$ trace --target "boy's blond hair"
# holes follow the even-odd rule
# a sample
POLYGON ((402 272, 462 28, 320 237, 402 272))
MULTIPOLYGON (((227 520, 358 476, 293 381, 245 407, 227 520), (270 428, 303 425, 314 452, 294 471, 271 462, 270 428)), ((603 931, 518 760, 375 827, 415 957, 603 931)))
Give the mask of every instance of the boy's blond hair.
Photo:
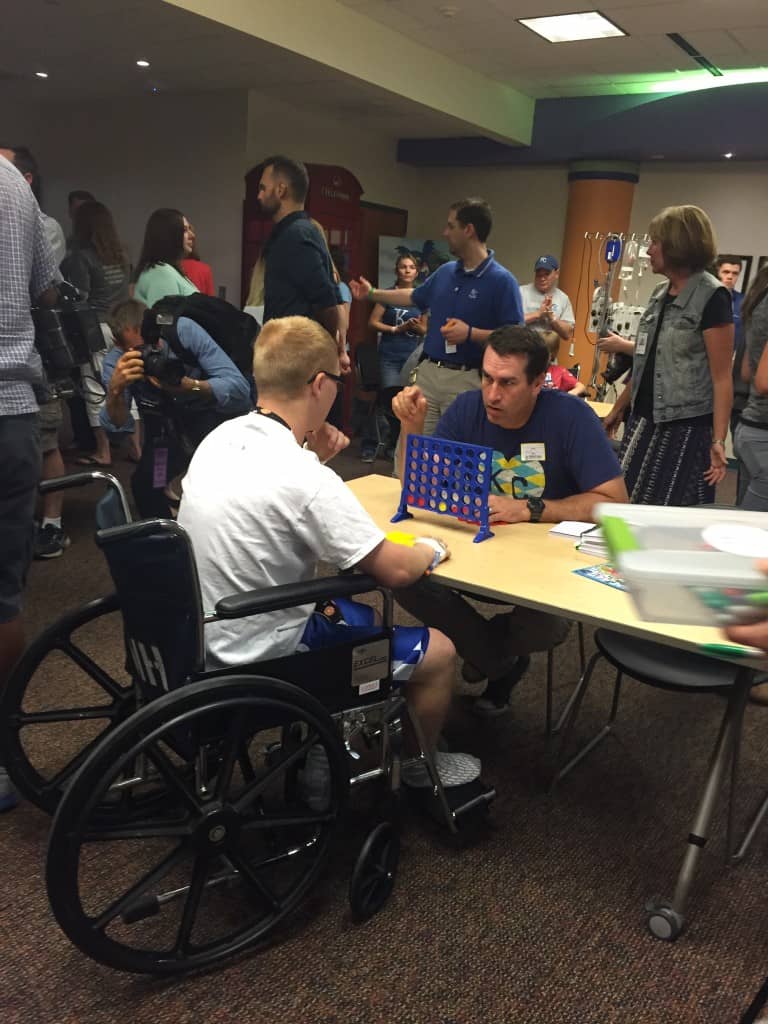
POLYGON ((298 397, 314 373, 321 370, 332 373, 338 373, 339 362, 337 345, 326 330, 316 322, 303 316, 289 316, 268 321, 261 330, 255 346, 253 366, 254 379, 260 399, 266 394, 286 400, 298 397))

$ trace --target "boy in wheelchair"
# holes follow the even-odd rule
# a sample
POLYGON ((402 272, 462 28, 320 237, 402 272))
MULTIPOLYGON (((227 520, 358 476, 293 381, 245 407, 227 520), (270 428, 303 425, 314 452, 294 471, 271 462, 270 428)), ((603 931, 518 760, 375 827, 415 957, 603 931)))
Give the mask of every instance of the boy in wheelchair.
MULTIPOLYGON (((325 421, 342 381, 336 343, 320 325, 302 316, 272 320, 262 329, 254 356, 254 375, 260 403, 254 412, 221 425, 199 445, 185 478, 179 521, 189 534, 195 551, 204 608, 212 609, 223 595, 312 579, 317 561, 329 562, 342 570, 358 568, 389 589, 409 585, 449 556, 446 546, 435 538, 419 538, 412 548, 390 543, 342 481, 325 463, 350 443, 344 435, 325 421)), ((341 630, 345 639, 363 639, 375 629, 374 609, 348 599, 339 599, 318 611, 307 605, 248 618, 213 622, 206 626, 206 665, 215 669, 286 656, 298 650, 334 646, 341 630)), ((423 627, 397 627, 393 643, 393 679, 404 684, 406 700, 418 721, 444 787, 460 786, 478 779, 481 762, 467 754, 434 752, 452 698, 455 652, 452 642, 441 632, 423 627)), ((421 789, 432 785, 423 760, 405 764, 402 782, 421 789)), ((308 759, 308 769, 321 773, 327 768, 308 759)))

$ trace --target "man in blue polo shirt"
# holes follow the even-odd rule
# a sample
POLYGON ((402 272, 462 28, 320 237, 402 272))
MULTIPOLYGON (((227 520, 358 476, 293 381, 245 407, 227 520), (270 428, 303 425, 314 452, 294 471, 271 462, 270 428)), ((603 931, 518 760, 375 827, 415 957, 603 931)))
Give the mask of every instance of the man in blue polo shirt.
MULTIPOLYGON (((489 498, 490 524, 503 524, 554 523, 564 520, 591 521, 596 503, 629 501, 619 463, 598 417, 582 400, 561 392, 542 389, 549 360, 546 344, 531 327, 503 327, 491 333, 482 357, 482 390, 460 395, 437 423, 434 436, 450 440, 485 445, 493 449, 492 493, 489 498)), ((569 625, 561 618, 519 606, 487 620, 456 591, 427 579, 395 593, 399 604, 427 625, 438 628, 452 639, 465 664, 464 676, 470 681, 488 678, 485 694, 473 703, 477 712, 489 716, 506 712, 511 689, 527 668, 529 652, 549 649, 564 640, 569 625)), ((400 420, 404 452, 408 435, 422 433, 428 405, 418 385, 405 388, 393 401, 393 410, 400 420)))
POLYGON ((486 244, 492 225, 491 208, 482 198, 468 198, 451 205, 443 235, 455 260, 440 267, 421 285, 413 289, 377 290, 364 278, 349 283, 353 296, 359 300, 366 299, 386 305, 414 305, 431 313, 421 361, 418 366, 415 381, 427 401, 427 411, 422 433, 431 434, 440 418, 458 395, 480 387, 479 371, 482 359, 482 346, 495 328, 508 324, 523 323, 523 314, 519 286, 514 276, 497 262, 486 244))

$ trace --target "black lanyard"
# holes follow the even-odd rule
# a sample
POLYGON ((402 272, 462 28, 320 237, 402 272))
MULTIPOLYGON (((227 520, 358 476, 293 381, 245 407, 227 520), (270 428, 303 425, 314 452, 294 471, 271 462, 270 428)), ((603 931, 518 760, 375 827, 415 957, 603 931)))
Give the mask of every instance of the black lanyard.
POLYGON ((290 425, 280 416, 273 412, 264 410, 260 407, 256 406, 254 411, 258 414, 270 419, 280 424, 290 431, 291 429, 290 425))

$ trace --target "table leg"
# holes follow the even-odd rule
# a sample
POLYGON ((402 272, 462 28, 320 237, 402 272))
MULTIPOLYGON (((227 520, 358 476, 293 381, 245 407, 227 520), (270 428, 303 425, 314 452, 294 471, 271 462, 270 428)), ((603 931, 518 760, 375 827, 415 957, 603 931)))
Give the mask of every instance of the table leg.
POLYGON ((729 695, 719 730, 702 796, 695 814, 672 900, 654 899, 646 904, 648 928, 655 937, 667 941, 675 941, 685 926, 685 907, 703 849, 708 840, 713 815, 726 773, 730 767, 742 720, 744 703, 751 684, 751 672, 747 668, 740 671, 729 695))

